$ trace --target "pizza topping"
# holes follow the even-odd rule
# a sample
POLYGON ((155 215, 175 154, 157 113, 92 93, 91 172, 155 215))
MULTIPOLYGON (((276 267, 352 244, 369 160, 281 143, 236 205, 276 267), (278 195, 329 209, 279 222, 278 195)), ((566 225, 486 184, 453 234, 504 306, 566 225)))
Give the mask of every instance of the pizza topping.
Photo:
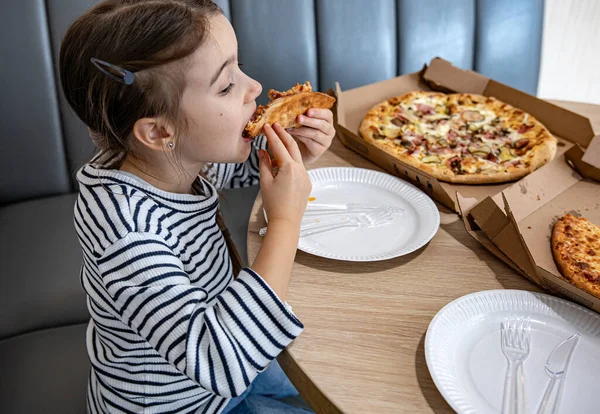
POLYGON ((412 141, 416 140, 420 138, 420 136, 412 131, 408 130, 404 132, 403 137, 412 141))
POLYGON ((530 147, 530 141, 527 139, 523 139, 514 143, 515 150, 515 154, 519 156, 523 155, 527 152, 530 147))
POLYGON ((414 147, 413 143, 409 140, 407 139, 402 139, 400 142, 401 145, 407 148, 409 148, 414 147))
POLYGON ((399 116, 397 117, 392 119, 391 122, 393 124, 397 126, 401 126, 405 124, 407 121, 407 119, 403 117, 399 116))
POLYGON ((511 153, 510 149, 506 147, 502 147, 500 150, 500 160, 505 161, 509 161, 515 159, 515 156, 511 153))
POLYGON ((266 107, 262 105, 259 105, 256 110, 252 117, 252 120, 256 120, 257 119, 263 115, 266 109, 266 107))
MULTIPOLYGON (((248 122, 248 124, 254 123, 260 120, 260 119, 266 111, 266 107, 262 105, 259 105, 255 111, 251 118, 248 122)), ((250 131, 246 128, 245 128, 242 133, 242 137, 249 138, 250 136, 250 131)))
POLYGON ((422 113, 421 114, 425 115, 430 114, 434 112, 434 108, 431 106, 425 104, 419 103, 417 103, 416 106, 418 111, 422 113))
POLYGON ((530 125, 522 124, 521 125, 518 130, 519 135, 520 134, 523 134, 529 130, 530 129, 534 127, 534 125, 530 125))
POLYGON ((450 130, 449 132, 448 130, 447 137, 450 139, 454 139, 458 137, 458 135, 456 131, 452 130, 450 130))
POLYGON ((286 91, 280 92, 273 89, 269 89, 268 94, 269 99, 274 100, 281 97, 293 95, 302 92, 312 92, 312 87, 309 81, 307 81, 303 84, 297 83, 291 88, 286 91))
POLYGON ((381 129, 375 129, 375 131, 373 131, 378 133, 378 134, 390 139, 395 139, 402 134, 401 130, 395 126, 393 125, 387 125, 387 127, 385 126, 381 126, 381 129))
POLYGON ((423 157, 421 160, 421 162, 426 163, 438 163, 438 165, 441 161, 439 157, 434 155, 430 155, 423 157))
POLYGON ((270 89, 267 94, 269 98, 273 100, 281 97, 284 96, 284 92, 277 91, 273 89, 270 89))
POLYGON ((378 133, 373 133, 372 136, 374 139, 385 139, 386 137, 385 135, 378 133))
POLYGON ((519 139, 519 140, 513 143, 513 148, 517 149, 521 149, 525 147, 529 144, 529 139, 525 138, 521 139, 519 139))
POLYGON ((485 145, 477 146, 479 145, 471 145, 468 147, 468 151, 474 155, 482 157, 486 157, 491 151, 491 149, 489 146, 485 145))
POLYGON ((462 117, 465 121, 470 122, 480 122, 484 120, 485 118, 480 112, 472 110, 467 110, 462 113, 462 117))
POLYGON ((450 158, 447 162, 448 166, 451 170, 457 174, 461 174, 463 173, 461 163, 461 159, 457 156, 450 158))
POLYGON ((495 163, 499 162, 497 157, 494 153, 490 152, 487 156, 486 159, 495 163))

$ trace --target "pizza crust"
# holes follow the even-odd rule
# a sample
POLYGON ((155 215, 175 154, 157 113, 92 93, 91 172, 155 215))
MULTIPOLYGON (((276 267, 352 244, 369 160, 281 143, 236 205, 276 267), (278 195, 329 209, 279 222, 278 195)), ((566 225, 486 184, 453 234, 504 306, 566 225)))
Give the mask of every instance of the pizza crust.
POLYGON ((509 182, 517 180, 535 171, 534 165, 528 168, 519 168, 511 167, 507 168, 500 174, 471 173, 469 174, 456 174, 452 171, 446 168, 438 168, 434 165, 423 163, 413 157, 397 151, 397 149, 384 142, 370 138, 366 138, 366 140, 385 151, 387 153, 403 162, 428 174, 441 181, 459 184, 488 184, 509 182))
MULTIPOLYGON (((421 170, 442 181, 461 184, 487 184, 508 182, 517 180, 529 174, 553 159, 556 153, 557 141, 545 127, 532 116, 492 97, 488 97, 472 94, 454 94, 448 95, 437 92, 415 91, 403 95, 391 98, 375 106, 368 111, 359 128, 359 133, 365 140, 383 150, 390 155, 411 166, 421 170), (516 131, 516 123, 520 126, 524 118, 531 126, 526 132, 519 134, 520 139, 528 139, 527 147, 523 149, 524 153, 520 158, 523 162, 518 166, 497 163, 498 168, 483 169, 479 172, 465 172, 461 174, 457 174, 443 163, 435 164, 428 164, 407 153, 403 147, 394 143, 390 137, 380 135, 382 120, 392 112, 396 111, 399 104, 418 106, 419 102, 427 99, 435 101, 440 100, 446 108, 448 118, 473 105, 481 105, 499 115, 516 131)), ((408 119, 411 124, 426 123, 418 119, 408 119)), ((433 113, 443 119, 445 113, 433 113)), ((456 156, 462 157, 458 151, 456 156)), ((399 140, 404 137, 399 135, 399 140)))
POLYGON ((532 172, 544 165, 550 161, 556 156, 557 148, 557 141, 546 128, 539 124, 543 128, 545 132, 544 137, 540 142, 535 145, 534 150, 531 154, 529 161, 531 165, 530 170, 532 172))
POLYGON ((567 214, 556 222, 553 228, 551 244, 554 259, 562 275, 572 284, 596 297, 600 298, 600 228, 587 220, 567 214))

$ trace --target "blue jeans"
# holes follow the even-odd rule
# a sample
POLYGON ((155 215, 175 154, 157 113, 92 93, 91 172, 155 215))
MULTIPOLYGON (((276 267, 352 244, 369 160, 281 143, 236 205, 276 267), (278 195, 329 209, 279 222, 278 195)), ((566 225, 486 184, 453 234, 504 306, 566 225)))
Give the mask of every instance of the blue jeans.
POLYGON ((278 400, 282 398, 298 396, 298 392, 289 380, 278 364, 277 360, 273 360, 267 368, 267 369, 258 375, 243 394, 230 400, 221 414, 307 414, 312 412, 304 409, 292 406, 278 400))

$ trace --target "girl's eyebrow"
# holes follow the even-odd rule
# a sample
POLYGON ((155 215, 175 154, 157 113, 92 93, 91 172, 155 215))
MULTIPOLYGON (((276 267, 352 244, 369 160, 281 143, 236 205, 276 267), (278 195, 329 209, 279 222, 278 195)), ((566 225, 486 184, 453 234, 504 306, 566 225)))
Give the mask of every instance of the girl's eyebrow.
POLYGON ((213 77, 211 81, 210 86, 212 86, 216 81, 219 77, 221 73, 224 69, 227 66, 235 62, 236 56, 232 56, 225 60, 213 77))

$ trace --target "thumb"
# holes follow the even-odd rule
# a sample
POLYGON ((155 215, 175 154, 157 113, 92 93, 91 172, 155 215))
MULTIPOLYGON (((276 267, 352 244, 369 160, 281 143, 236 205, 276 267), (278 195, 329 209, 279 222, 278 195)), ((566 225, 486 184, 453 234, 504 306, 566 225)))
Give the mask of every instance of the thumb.
POLYGON ((258 154, 259 158, 259 165, 260 179, 261 185, 269 183, 273 181, 272 165, 271 160, 268 154, 265 150, 259 150, 258 154))

